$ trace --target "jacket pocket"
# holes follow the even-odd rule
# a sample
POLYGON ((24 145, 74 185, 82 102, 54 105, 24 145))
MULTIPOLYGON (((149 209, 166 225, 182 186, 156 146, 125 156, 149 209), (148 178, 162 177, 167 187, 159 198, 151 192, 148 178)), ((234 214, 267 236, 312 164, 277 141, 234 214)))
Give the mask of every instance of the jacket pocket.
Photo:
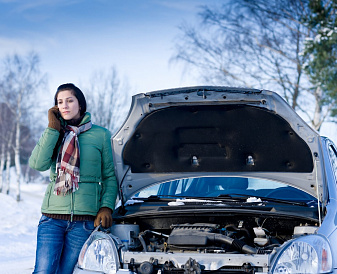
POLYGON ((52 191, 53 183, 49 183, 46 189, 42 204, 42 212, 45 208, 46 210, 49 206, 49 203, 50 195, 52 191))
POLYGON ((47 188, 45 196, 42 207, 42 212, 46 213, 65 214, 70 214, 71 212, 71 195, 67 194, 68 195, 55 195, 54 193, 54 189, 55 183, 50 183, 47 188))
POLYGON ((79 183, 79 188, 78 190, 74 192, 74 201, 73 199, 74 207, 74 214, 95 215, 96 215, 99 209, 100 202, 100 194, 99 196, 100 191, 99 189, 100 187, 98 183, 92 182, 88 183, 86 182, 84 183, 79 183))

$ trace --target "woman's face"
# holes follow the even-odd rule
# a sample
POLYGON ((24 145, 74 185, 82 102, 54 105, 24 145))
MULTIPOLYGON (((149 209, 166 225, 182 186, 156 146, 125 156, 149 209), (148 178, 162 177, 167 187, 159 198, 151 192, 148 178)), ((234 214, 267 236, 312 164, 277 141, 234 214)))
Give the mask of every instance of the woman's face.
POLYGON ((63 90, 65 91, 60 91, 57 95, 57 100, 59 111, 61 115, 64 120, 78 119, 80 116, 80 108, 79 103, 76 97, 75 97, 70 90, 63 90))

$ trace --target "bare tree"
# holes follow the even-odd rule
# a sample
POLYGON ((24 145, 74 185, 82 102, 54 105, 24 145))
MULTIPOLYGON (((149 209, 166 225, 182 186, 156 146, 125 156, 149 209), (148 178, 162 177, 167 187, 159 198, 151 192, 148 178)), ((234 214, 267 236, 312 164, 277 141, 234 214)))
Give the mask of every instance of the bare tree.
POLYGON ((13 141, 12 141, 14 133, 14 125, 9 131, 9 138, 7 141, 6 159, 6 178, 5 182, 6 184, 6 194, 8 195, 10 191, 10 171, 12 156, 13 141))
MULTIPOLYGON (((15 141, 11 145, 14 152, 14 159, 17 181, 17 201, 20 201, 21 162, 20 161, 20 152, 22 141, 21 130, 23 125, 27 120, 28 114, 32 115, 31 110, 32 106, 37 107, 36 96, 37 92, 45 82, 45 77, 40 75, 39 66, 39 58, 36 53, 32 52, 23 57, 16 54, 12 56, 8 56, 4 59, 3 68, 3 76, 1 80, 1 89, 2 94, 1 98, 13 115, 13 119, 12 123, 14 126, 12 133, 15 137, 15 141)), ((7 157, 6 170, 9 171, 10 161, 10 152, 8 147, 7 152, 7 157)))
POLYGON ((113 133, 119 128, 124 120, 129 109, 129 105, 131 101, 131 91, 127 84, 122 84, 117 73, 116 68, 112 67, 107 73, 100 71, 95 71, 90 82, 91 86, 86 95, 88 103, 88 108, 92 116, 92 122, 108 129, 113 133))
POLYGON ((6 148, 5 143, 6 138, 5 137, 5 133, 7 132, 5 124, 4 125, 6 114, 5 115, 6 106, 2 103, 0 103, 0 150, 1 148, 0 155, 0 194, 2 191, 4 186, 3 173, 4 168, 5 164, 5 157, 6 153, 5 148, 6 148))
POLYGON ((6 188, 6 193, 9 194, 10 182, 10 172, 9 168, 11 164, 11 160, 13 157, 13 145, 14 139, 13 141, 14 129, 15 129, 13 121, 14 119, 13 114, 6 104, 0 102, 0 134, 1 152, 0 165, 1 169, 0 172, 1 188, 0 193, 6 188), (5 176, 5 180, 3 180, 3 170, 5 170, 5 176), (4 169, 5 167, 6 165, 6 169, 4 169))
POLYGON ((2 192, 3 188, 3 172, 5 164, 5 144, 3 141, 1 144, 0 161, 0 193, 2 192))
MULTIPOLYGON (((321 101, 322 95, 319 89, 313 89, 309 78, 304 69, 308 56, 303 54, 306 39, 313 37, 314 33, 303 23, 303 19, 311 13, 307 1, 295 0, 223 0, 222 4, 213 7, 203 6, 199 14, 200 24, 197 28, 186 24, 181 27, 182 35, 178 37, 178 41, 176 45, 176 53, 173 59, 188 64, 192 68, 197 68, 207 81, 228 85, 234 85, 270 89, 277 91, 283 96, 294 109, 305 115, 315 129, 319 130, 322 123, 329 114, 331 105, 322 106, 321 101)), ((335 99, 330 103, 335 105, 335 99)))

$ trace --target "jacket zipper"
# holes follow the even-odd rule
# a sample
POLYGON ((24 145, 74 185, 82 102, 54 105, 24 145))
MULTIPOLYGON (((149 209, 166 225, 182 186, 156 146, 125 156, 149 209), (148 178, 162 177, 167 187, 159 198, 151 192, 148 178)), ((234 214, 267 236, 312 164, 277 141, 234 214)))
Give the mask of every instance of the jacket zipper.
POLYGON ((102 183, 100 182, 98 182, 99 188, 98 186, 97 200, 98 198, 97 204, 98 202, 98 208, 99 210, 101 201, 102 187, 102 183))

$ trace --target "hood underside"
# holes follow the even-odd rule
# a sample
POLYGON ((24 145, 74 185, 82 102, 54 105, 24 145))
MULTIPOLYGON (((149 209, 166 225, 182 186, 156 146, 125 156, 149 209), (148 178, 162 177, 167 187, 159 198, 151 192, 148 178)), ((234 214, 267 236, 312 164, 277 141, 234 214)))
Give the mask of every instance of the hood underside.
POLYGON ((136 173, 195 172, 237 172, 241 171, 278 172, 313 172, 313 161, 310 149, 304 140, 297 135, 286 120, 271 111, 248 105, 198 105, 196 106, 179 106, 162 109, 152 112, 141 121, 125 146, 123 153, 123 161, 131 167, 131 172, 136 173))
POLYGON ((115 170, 124 198, 127 199, 141 189, 157 182, 182 178, 204 176, 235 176, 256 177, 280 181, 299 188, 316 197, 318 181, 322 180, 323 173, 320 164, 319 134, 307 125, 294 110, 276 93, 269 91, 249 89, 204 86, 173 89, 134 95, 128 117, 123 125, 113 138, 113 147, 115 170))

